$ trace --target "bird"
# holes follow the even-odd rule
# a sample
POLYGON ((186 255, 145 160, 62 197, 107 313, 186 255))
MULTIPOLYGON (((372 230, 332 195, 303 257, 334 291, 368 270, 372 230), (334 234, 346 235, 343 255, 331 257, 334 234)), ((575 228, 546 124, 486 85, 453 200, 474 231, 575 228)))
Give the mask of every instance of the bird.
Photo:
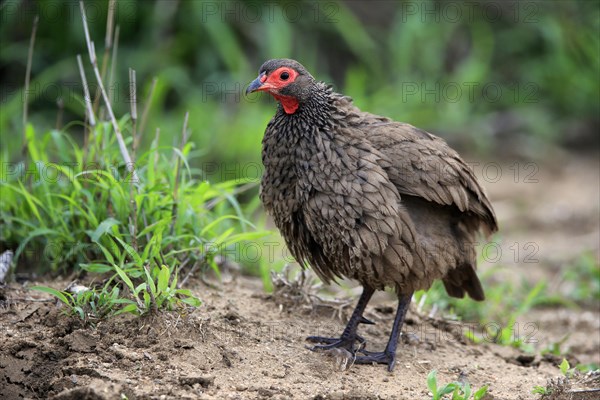
POLYGON ((436 279, 441 279, 448 294, 461 299, 466 294, 476 301, 484 301, 484 291, 476 273, 476 245, 479 235, 487 237, 498 230, 497 218, 487 195, 468 164, 441 138, 411 125, 360 110, 349 97, 334 91, 332 86, 315 79, 301 63, 291 59, 272 59, 261 64, 258 77, 247 86, 246 93, 265 92, 277 99, 277 111, 267 126, 262 141, 263 174, 261 178, 259 196, 267 213, 271 215, 292 255, 303 268, 310 266, 319 278, 327 284, 345 278, 358 281, 364 289, 340 337, 309 336, 307 340, 315 345, 309 348, 316 351, 343 349, 351 353, 356 364, 385 364, 390 372, 395 368, 397 343, 414 291, 429 288, 436 279), (358 334, 359 324, 373 324, 362 315, 374 292, 392 287, 399 299, 388 343, 383 351, 366 351, 366 340, 358 334))

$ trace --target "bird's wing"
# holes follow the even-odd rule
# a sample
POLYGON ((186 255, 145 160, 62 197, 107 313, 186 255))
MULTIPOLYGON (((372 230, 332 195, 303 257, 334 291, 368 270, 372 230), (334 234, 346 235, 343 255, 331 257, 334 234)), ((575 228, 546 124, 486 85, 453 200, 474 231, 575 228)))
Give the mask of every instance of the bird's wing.
POLYGON ((361 119, 361 125, 369 141, 389 159, 391 163, 384 168, 400 194, 416 196, 441 205, 455 206, 462 212, 471 212, 480 218, 489 233, 497 230, 496 216, 484 190, 480 185, 471 167, 461 159, 457 152, 450 148, 444 140, 410 125, 389 120, 385 121, 380 117, 365 113, 360 113, 366 117, 361 119))
POLYGON ((414 253, 415 229, 409 214, 401 207, 399 193, 381 165, 382 154, 363 138, 355 139, 352 134, 338 134, 336 142, 318 139, 316 152, 308 167, 309 171, 307 176, 311 189, 311 194, 303 206, 304 223, 328 258, 336 263, 343 275, 356 278, 363 282, 372 281, 374 286, 385 282, 399 281, 397 274, 408 275, 413 261, 414 253), (385 266, 395 265, 394 270, 385 266), (365 274, 361 278, 355 274, 365 274))

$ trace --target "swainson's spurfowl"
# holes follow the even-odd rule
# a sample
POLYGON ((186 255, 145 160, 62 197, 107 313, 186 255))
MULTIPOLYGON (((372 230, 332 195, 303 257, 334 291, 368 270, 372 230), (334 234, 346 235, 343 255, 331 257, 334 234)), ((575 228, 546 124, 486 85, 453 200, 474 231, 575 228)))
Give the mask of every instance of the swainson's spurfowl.
POLYGON ((310 265, 326 284, 340 276, 356 280, 363 286, 363 292, 347 325, 339 338, 309 337, 315 349, 345 348, 354 355, 356 363, 385 363, 390 371, 394 369, 396 348, 402 325, 414 291, 429 288, 435 279, 441 279, 449 296, 461 297, 466 293, 475 300, 484 300, 484 293, 476 272, 475 242, 480 231, 487 235, 497 230, 497 221, 490 202, 471 169, 444 140, 418 128, 358 109, 349 97, 334 92, 330 86, 318 81, 298 62, 290 59, 274 59, 266 62, 259 68, 259 75, 247 88, 246 93, 266 91, 279 101, 277 112, 267 126, 262 143, 262 159, 264 166, 260 195, 267 212, 271 214, 293 256, 303 266, 310 265), (374 291, 394 287, 399 303, 388 343, 383 352, 365 351, 365 340, 357 334, 358 324, 370 322, 362 315, 374 291))

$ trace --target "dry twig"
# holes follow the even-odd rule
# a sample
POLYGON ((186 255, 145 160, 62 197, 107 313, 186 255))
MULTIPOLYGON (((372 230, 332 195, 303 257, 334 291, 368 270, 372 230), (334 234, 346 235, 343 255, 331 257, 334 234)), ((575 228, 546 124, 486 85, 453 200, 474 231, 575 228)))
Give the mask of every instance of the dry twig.
POLYGON ((81 10, 85 36, 91 64, 93 68, 96 78, 115 133, 121 154, 125 162, 127 170, 131 173, 133 181, 137 183, 137 175, 130 155, 128 151, 122 134, 114 113, 106 91, 103 84, 97 61, 94 43, 90 37, 83 1, 80 1, 80 8, 81 10))

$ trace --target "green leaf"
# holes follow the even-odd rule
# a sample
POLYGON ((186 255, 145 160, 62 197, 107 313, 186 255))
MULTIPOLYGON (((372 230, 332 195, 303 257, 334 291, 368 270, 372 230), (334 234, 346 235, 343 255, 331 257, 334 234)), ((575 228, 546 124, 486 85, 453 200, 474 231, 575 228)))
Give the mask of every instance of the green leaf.
POLYGON ((28 151, 33 161, 41 161, 39 152, 36 145, 37 141, 32 123, 27 123, 26 130, 26 135, 28 151))
POLYGON ((462 394, 461 395, 460 387, 457 385, 456 384, 453 392, 452 395, 452 400, 462 400, 469 399, 465 396, 464 398, 462 394))
POLYGON ((221 251, 223 247, 221 247, 226 239, 234 232, 234 228, 229 228, 219 236, 216 238, 210 243, 209 250, 216 252, 221 251))
POLYGON ((80 319, 84 320, 86 314, 82 307, 78 306, 76 306, 71 309, 80 317, 80 319))
POLYGON ((134 293, 135 296, 138 296, 139 293, 146 290, 147 286, 146 282, 139 284, 135 289, 133 293, 134 293))
POLYGON ((170 287, 171 291, 175 291, 177 286, 178 278, 177 273, 175 273, 172 280, 171 281, 170 287))
POLYGON ((484 340, 483 339, 476 336, 474 332, 474 330, 470 330, 468 329, 464 331, 464 333, 465 337, 471 341, 476 344, 480 343, 484 340))
POLYGON ((148 286, 148 290, 156 296, 157 292, 156 286, 154 280, 149 272, 147 267, 144 267, 145 274, 146 278, 146 283, 148 286))
POLYGON ((169 268, 164 265, 162 265, 160 271, 158 275, 157 285, 158 293, 165 293, 168 288, 170 273, 170 272, 169 268))
POLYGON ((254 240, 265 237, 271 233, 267 231, 257 231, 255 232, 246 232, 232 235, 226 238, 223 243, 223 246, 227 246, 243 241, 249 241, 254 240))
POLYGON ((38 228, 40 229, 35 229, 30 232, 21 242, 15 252, 15 258, 18 259, 20 255, 30 241, 36 237, 40 236, 44 236, 48 238, 48 243, 52 243, 51 239, 56 236, 60 236, 59 232, 52 229, 44 228, 38 228))
POLYGON ((42 209, 43 207, 42 203, 38 199, 33 196, 26 190, 21 181, 19 181, 20 190, 18 191, 22 194, 30 208, 36 217, 40 224, 44 226, 46 225, 46 221, 42 219, 37 207, 36 202, 42 209))
POLYGON ((90 239, 94 242, 98 242, 101 236, 108 232, 113 226, 118 225, 121 223, 117 220, 113 218, 107 218, 98 225, 94 232, 90 235, 90 239))
POLYGON ((115 261, 113 256, 111 253, 111 252, 98 242, 96 242, 96 244, 100 249, 104 255, 107 261, 114 266, 115 265, 115 261))
POLYGON ((139 315, 140 313, 139 308, 138 310, 137 304, 130 304, 126 306, 114 313, 115 316, 121 314, 126 313, 130 313, 135 315, 139 315))
POLYGON ((570 368, 569 362, 565 359, 564 358, 559 367, 560 370, 563 375, 566 376, 568 371, 570 368))
POLYGON ((111 300, 111 302, 115 304, 137 304, 136 302, 130 299, 120 298, 116 298, 111 300))
POLYGON ((487 393, 488 389, 488 385, 485 385, 476 391, 473 395, 474 400, 481 400, 487 393))
POLYGON ((444 395, 449 394, 453 392, 459 388, 459 386, 455 383, 454 382, 448 384, 439 390, 438 394, 438 398, 442 398, 444 395))
POLYGON ((155 230, 160 230, 160 231, 164 230, 170 221, 170 217, 166 217, 146 226, 143 230, 138 233, 137 237, 139 238, 147 234, 147 233, 151 233, 155 230))
POLYGON ((144 305, 146 310, 149 310, 151 306, 151 297, 147 290, 143 292, 144 305))
POLYGON ((187 297, 181 299, 182 302, 192 306, 194 307, 198 307, 201 305, 201 301, 190 293, 187 297))
POLYGON ((122 245, 122 246, 125 250, 130 256, 138 267, 142 266, 144 262, 143 260, 135 250, 133 247, 126 243, 121 239, 117 237, 114 238, 122 245))
POLYGON ((537 385, 532 389, 532 393, 534 394, 538 394, 543 395, 549 394, 549 390, 545 387, 537 385))
POLYGON ((210 223, 208 224, 201 230, 200 235, 204 235, 212 229, 217 226, 221 225, 222 222, 230 219, 233 220, 239 220, 241 219, 237 216, 233 215, 225 215, 216 219, 210 223))
POLYGON ((81 266, 79 267, 86 271, 99 274, 105 273, 113 270, 113 267, 109 265, 97 263, 90 263, 88 264, 82 263, 78 265, 81 266))
POLYGON ((133 293, 135 289, 133 284, 131 280, 127 275, 121 268, 116 265, 113 264, 113 267, 121 279, 133 293))
POLYGON ((466 383, 462 386, 462 390, 464 394, 463 397, 466 400, 467 400, 470 398, 471 394, 471 388, 469 384, 467 383, 466 383))
POLYGON ((437 370, 432 370, 428 375, 427 380, 427 384, 430 391, 433 395, 433 399, 438 399, 437 392, 437 370))
POLYGON ((43 286, 31 286, 30 289, 50 294, 56 297, 67 306, 72 307, 71 303, 67 297, 67 295, 73 300, 71 296, 55 289, 49 287, 43 286))

